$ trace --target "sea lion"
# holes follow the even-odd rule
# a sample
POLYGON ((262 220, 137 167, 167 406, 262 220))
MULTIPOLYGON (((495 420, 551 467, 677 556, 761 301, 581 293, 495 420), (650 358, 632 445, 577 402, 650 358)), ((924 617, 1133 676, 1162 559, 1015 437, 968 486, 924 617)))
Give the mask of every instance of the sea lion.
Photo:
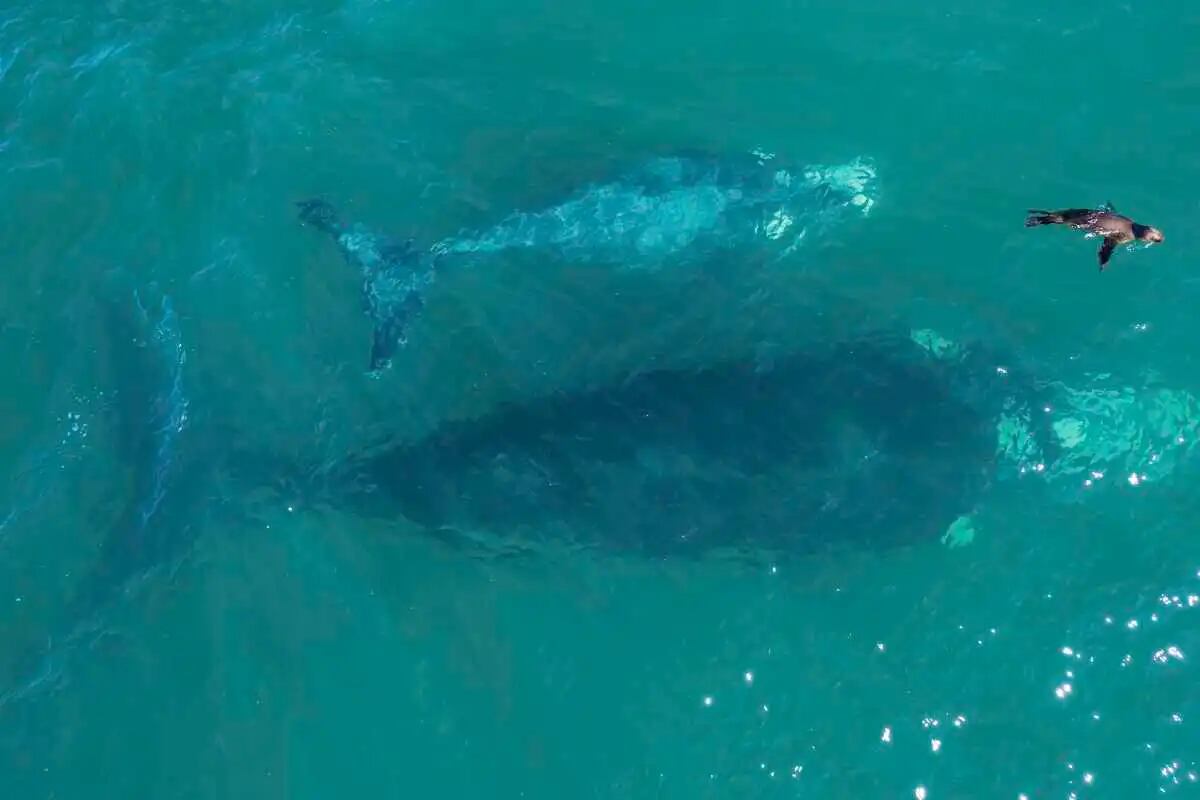
POLYGON ((1085 209, 1077 208, 1052 211, 1030 209, 1025 222, 1026 227, 1053 224, 1065 224, 1074 229, 1087 231, 1089 236, 1103 236, 1103 242, 1098 252, 1099 270, 1103 271, 1117 246, 1137 241, 1153 244, 1165 241, 1162 232, 1155 227, 1142 224, 1116 212, 1110 202, 1098 209, 1085 209))

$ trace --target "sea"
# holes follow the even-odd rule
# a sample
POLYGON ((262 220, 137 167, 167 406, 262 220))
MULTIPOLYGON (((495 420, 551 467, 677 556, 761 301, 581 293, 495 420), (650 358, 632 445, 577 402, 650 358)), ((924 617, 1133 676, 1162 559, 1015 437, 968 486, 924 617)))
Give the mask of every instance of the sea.
POLYGON ((1068 3, 767 0, 747 6, 724 2, 332 0, 5 0, 0 6, 0 792, 3 800, 409 798, 527 800, 810 798, 984 800, 1200 797, 1200 320, 1200 146, 1200 6, 1181 0, 1068 3), (1030 209, 1107 208, 1163 231, 1162 244, 1120 246, 1102 272, 1097 239, 1061 226, 1025 226, 1030 209), (705 226, 769 185, 801 212, 760 224, 738 217, 701 247, 705 226), (466 255, 405 301, 373 282, 380 264, 403 276, 466 255), (383 369, 368 363, 383 318, 404 313, 404 333, 383 369), (332 236, 297 211, 316 198, 338 219, 332 236), (707 165, 699 184, 671 183, 688 158, 707 165), (526 246, 543 234, 568 248, 526 246))

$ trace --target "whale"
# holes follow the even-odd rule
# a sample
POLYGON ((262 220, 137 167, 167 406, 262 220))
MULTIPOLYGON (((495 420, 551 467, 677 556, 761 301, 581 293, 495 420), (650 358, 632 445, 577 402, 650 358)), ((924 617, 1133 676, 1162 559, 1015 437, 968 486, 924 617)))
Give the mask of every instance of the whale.
POLYGON ((766 364, 749 358, 690 368, 642 372, 619 384, 552 394, 526 403, 505 405, 480 418, 447 423, 423 439, 342 464, 340 502, 356 514, 380 520, 403 519, 470 552, 535 552, 550 545, 653 558, 731 554, 750 559, 777 559, 847 548, 878 550, 936 540, 958 517, 971 513, 992 484, 996 470, 994 393, 968 383, 969 371, 931 357, 903 331, 884 331, 790 354, 766 364))
POLYGON ((300 222, 333 238, 343 258, 360 276, 363 307, 373 326, 368 372, 375 374, 388 368, 397 349, 408 344, 413 322, 425 307, 431 286, 445 270, 479 269, 507 255, 530 254, 548 262, 625 270, 699 269, 706 266, 733 269, 772 264, 788 257, 803 243, 856 216, 868 216, 876 204, 878 177, 872 160, 859 158, 845 164, 790 167, 778 164, 773 154, 757 152, 730 157, 699 154, 673 154, 653 157, 572 190, 558 203, 531 211, 518 210, 482 230, 465 230, 421 248, 413 239, 394 240, 359 223, 346 223, 331 202, 318 197, 297 201, 300 222))
MULTIPOLYGON (((187 540, 187 535, 159 522, 166 498, 178 473, 190 471, 180 463, 180 453, 190 420, 190 400, 184 376, 187 350, 182 339, 177 313, 169 293, 151 292, 157 302, 151 303, 135 288, 125 297, 110 295, 99 298, 109 335, 106 357, 115 400, 112 411, 121 461, 129 466, 132 479, 124 507, 104 536, 94 567, 72 601, 80 609, 103 608, 129 581, 163 563, 169 562, 187 540)), ((195 457, 192 451, 184 451, 185 458, 195 457)))
MULTIPOLYGON (((112 456, 102 472, 88 470, 86 493, 76 480, 49 481, 42 475, 36 505, 53 505, 55 494, 68 494, 67 502, 86 506, 92 556, 46 637, 49 647, 22 654, 18 669, 36 675, 35 684, 55 678, 55 659, 102 628, 103 613, 152 575, 182 558, 201 527, 198 512, 211 485, 206 459, 211 449, 221 447, 216 440, 196 449, 189 440, 191 402, 185 377, 186 349, 171 295, 152 286, 140 287, 111 273, 104 281, 84 283, 89 314, 80 316, 95 324, 86 338, 98 388, 89 404, 80 393, 75 398, 83 410, 67 414, 79 444, 63 455, 62 468, 71 463, 97 464, 99 457, 112 456)), ((13 697, 0 693, 0 706, 13 697)), ((36 515, 28 524, 37 526, 36 515)))
POLYGON ((954 342, 931 329, 890 325, 794 351, 769 362, 739 358, 695 368, 644 371, 618 383, 509 403, 475 419, 449 421, 419 440, 345 460, 338 468, 336 503, 360 516, 385 522, 401 519, 434 537, 483 558, 540 553, 563 546, 608 555, 666 558, 730 555, 759 564, 839 550, 879 551, 941 543, 949 547, 968 546, 977 534, 979 510, 1002 506, 1025 487, 1053 503, 1079 503, 1111 490, 1161 482, 1187 462, 1200 440, 1200 404, 1192 394, 1165 386, 1123 387, 1107 373, 1087 376, 1081 385, 1042 379, 1028 364, 986 341, 954 342))

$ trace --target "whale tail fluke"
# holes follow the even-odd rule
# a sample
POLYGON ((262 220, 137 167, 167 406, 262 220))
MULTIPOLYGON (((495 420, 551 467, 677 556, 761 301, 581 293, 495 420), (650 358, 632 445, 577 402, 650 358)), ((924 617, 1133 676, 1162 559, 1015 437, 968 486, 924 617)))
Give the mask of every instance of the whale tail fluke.
POLYGON ((406 295, 400 302, 383 313, 375 315, 373 334, 368 373, 377 376, 391 367, 392 359, 399 349, 408 345, 408 332, 414 320, 423 310, 425 303, 421 294, 415 291, 406 295))
POLYGON ((1031 227, 1052 224, 1061 224, 1064 220, 1062 214, 1055 212, 1037 209, 1029 209, 1027 217, 1025 221, 1025 227, 1031 227))
POLYGON ((343 225, 333 204, 319 198, 296 201, 300 223, 332 235, 343 257, 360 274, 363 309, 373 324, 368 374, 376 376, 390 367, 393 358, 399 350, 407 346, 410 328, 425 306, 424 292, 434 279, 435 258, 416 248, 413 239, 395 241, 352 225, 343 225))
POLYGON ((296 202, 299 218, 302 224, 308 225, 335 236, 341 228, 336 211, 330 203, 319 198, 311 198, 296 202))

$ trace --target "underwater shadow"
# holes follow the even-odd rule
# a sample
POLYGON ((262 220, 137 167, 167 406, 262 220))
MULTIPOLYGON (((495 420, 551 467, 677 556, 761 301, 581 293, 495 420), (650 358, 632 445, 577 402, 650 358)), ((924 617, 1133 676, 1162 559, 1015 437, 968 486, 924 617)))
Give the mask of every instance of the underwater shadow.
POLYGON ((995 417, 960 364, 940 362, 907 337, 888 332, 794 354, 767 367, 751 361, 731 361, 696 370, 641 372, 619 385, 548 396, 527 403, 507 405, 479 419, 445 424, 420 441, 346 463, 336 504, 369 517, 407 519, 437 536, 496 555, 532 550, 547 542, 629 555, 697 556, 720 549, 762 554, 808 554, 842 547, 884 549, 929 540, 974 506, 993 478, 996 456, 995 417))

